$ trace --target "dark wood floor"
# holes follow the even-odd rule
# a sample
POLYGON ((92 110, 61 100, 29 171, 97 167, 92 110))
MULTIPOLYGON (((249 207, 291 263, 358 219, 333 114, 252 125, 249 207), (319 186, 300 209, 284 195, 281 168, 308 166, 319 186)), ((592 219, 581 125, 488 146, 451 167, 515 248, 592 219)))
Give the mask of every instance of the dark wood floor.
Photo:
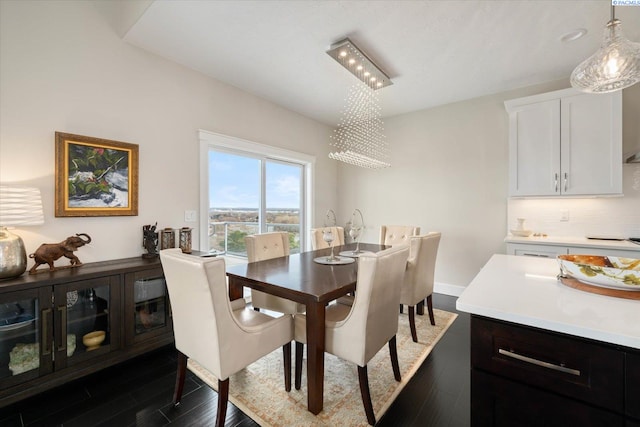
MULTIPOLYGON (((0 427, 43 426, 85 427, 94 426, 206 426, 214 423, 217 404, 217 394, 192 375, 187 379, 181 408, 175 409, 171 404, 175 375, 175 349, 165 348, 18 403, 0 410, 0 427)), ((382 426, 470 426, 470 381, 469 316, 465 313, 459 313, 458 317, 414 376, 377 425, 382 426)), ((256 426, 258 425, 230 403, 225 426, 256 426)), ((434 307, 455 312, 455 297, 434 294, 434 307)))

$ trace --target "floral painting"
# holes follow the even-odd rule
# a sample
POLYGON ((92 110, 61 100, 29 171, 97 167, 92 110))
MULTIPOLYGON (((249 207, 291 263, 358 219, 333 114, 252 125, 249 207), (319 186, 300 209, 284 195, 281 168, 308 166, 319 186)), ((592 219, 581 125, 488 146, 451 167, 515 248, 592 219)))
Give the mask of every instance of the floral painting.
POLYGON ((56 132, 56 216, 92 216, 137 215, 137 192, 138 146, 122 142, 56 132))

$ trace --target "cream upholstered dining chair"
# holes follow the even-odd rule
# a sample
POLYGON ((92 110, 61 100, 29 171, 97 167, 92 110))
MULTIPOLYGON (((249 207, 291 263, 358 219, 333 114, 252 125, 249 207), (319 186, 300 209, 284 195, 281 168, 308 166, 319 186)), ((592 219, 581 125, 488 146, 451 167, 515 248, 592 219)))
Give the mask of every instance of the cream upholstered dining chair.
POLYGON ((314 250, 327 248, 331 247, 323 239, 323 230, 330 229, 333 235, 333 239, 331 246, 340 246, 345 244, 345 237, 344 228, 339 226, 334 226, 332 227, 326 227, 311 229, 311 242, 313 251, 314 250))
MULTIPOLYGON (((290 255, 289 236, 288 232, 270 232, 246 236, 245 241, 249 263, 281 257, 290 255)), ((252 289, 251 294, 252 305, 256 309, 265 309, 278 312, 290 314, 294 314, 298 312, 304 312, 305 306, 292 301, 252 289)))
MULTIPOLYGON (((216 426, 224 426, 229 390, 229 377, 279 347, 283 347, 284 357, 285 389, 290 392, 291 380, 291 341, 293 337, 293 318, 289 315, 276 318, 245 308, 244 299, 229 301, 226 284, 225 263, 223 258, 206 258, 183 254, 180 248, 161 250, 160 257, 165 276, 171 305, 176 349, 178 350, 178 365, 173 405, 180 405, 187 367, 187 360, 191 359, 218 379, 218 405, 216 426)), ((200 372, 194 369, 194 374, 201 376, 200 372)))
POLYGON ((414 342, 418 342, 415 324, 415 307, 424 304, 426 298, 429 315, 431 324, 435 326, 435 322, 432 303, 432 298, 434 283, 434 276, 436 259, 441 236, 441 232, 431 232, 425 235, 411 237, 410 242, 410 254, 407 263, 400 297, 401 313, 403 304, 409 307, 408 311, 411 334, 414 342))
POLYGON ((382 245, 392 245, 403 244, 408 245, 411 237, 420 234, 420 227, 395 225, 382 225, 380 231, 380 236, 379 243, 382 245))
MULTIPOLYGON (((361 393, 367 419, 370 425, 375 425, 375 417, 371 400, 368 381, 367 364, 384 345, 388 342, 394 376, 397 381, 401 380, 396 348, 396 335, 398 328, 398 306, 400 298, 400 286, 396 285, 402 282, 409 253, 408 246, 397 246, 379 252, 362 254, 359 258, 356 291, 353 305, 333 304, 326 307, 325 334, 325 351, 333 354, 357 365, 361 393)), ((295 382, 296 388, 300 388, 302 368, 302 343, 306 343, 306 315, 294 316, 296 348, 295 382)))

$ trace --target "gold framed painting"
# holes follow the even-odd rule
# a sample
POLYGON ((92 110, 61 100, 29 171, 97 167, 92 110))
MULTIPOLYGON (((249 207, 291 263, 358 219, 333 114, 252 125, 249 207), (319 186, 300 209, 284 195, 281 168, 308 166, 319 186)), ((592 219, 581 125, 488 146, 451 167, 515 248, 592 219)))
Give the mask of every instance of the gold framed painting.
POLYGON ((56 132, 55 163, 55 217, 106 216, 138 216, 138 145, 92 137, 56 132))

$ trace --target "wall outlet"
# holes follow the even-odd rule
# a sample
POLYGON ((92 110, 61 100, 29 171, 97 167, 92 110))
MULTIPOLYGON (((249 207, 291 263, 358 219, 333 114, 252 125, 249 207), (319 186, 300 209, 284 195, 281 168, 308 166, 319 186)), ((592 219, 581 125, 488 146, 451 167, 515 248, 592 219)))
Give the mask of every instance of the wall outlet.
POLYGON ((560 211, 560 221, 565 221, 563 222, 569 221, 570 218, 569 211, 570 210, 564 209, 560 211))
POLYGON ((197 211, 193 210, 185 210, 184 213, 184 221, 187 222, 196 222, 197 220, 197 211))

